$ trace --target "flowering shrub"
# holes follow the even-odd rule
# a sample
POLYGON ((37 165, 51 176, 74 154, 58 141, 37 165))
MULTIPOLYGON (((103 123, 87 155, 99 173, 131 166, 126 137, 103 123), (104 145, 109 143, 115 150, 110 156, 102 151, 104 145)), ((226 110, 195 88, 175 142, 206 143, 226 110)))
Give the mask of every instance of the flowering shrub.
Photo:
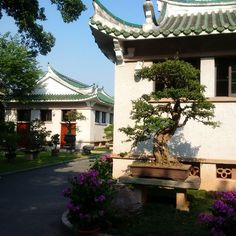
POLYGON ((64 190, 63 195, 70 200, 67 206, 68 212, 69 210, 68 218, 72 225, 76 228, 84 229, 94 227, 99 225, 99 221, 106 212, 112 199, 113 194, 114 190, 113 180, 108 178, 105 179, 100 177, 99 173, 96 169, 92 169, 84 173, 81 173, 74 177, 69 179, 70 187, 64 190))
POLYGON ((101 178, 108 179, 112 178, 112 160, 111 155, 107 153, 108 154, 103 154, 100 158, 96 159, 96 160, 91 168, 98 171, 101 178))
POLYGON ((227 192, 219 192, 215 193, 214 198, 214 202, 210 209, 212 213, 200 213, 199 218, 200 222, 205 223, 210 227, 210 234, 213 236, 218 236, 235 235, 236 233, 236 225, 235 227, 236 219, 236 191, 229 191, 227 192))

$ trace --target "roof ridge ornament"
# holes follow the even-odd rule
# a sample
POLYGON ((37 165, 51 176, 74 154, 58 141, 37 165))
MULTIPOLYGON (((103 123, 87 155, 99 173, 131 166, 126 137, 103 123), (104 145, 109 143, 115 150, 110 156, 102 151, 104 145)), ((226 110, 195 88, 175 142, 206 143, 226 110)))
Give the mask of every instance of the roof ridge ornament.
POLYGON ((153 4, 151 0, 145 0, 144 4, 143 5, 144 13, 146 20, 146 21, 143 25, 143 31, 146 32, 153 30, 157 28, 157 23, 154 10, 153 4))

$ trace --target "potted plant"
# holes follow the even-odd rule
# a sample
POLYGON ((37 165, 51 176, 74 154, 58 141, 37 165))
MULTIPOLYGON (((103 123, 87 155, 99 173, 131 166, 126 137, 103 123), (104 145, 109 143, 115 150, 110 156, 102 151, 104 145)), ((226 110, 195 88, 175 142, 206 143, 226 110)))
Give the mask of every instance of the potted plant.
POLYGON ((59 150, 58 148, 57 150, 57 145, 58 145, 60 141, 59 137, 61 136, 59 134, 55 134, 51 136, 51 143, 52 143, 54 147, 51 152, 52 156, 58 156, 59 150))
POLYGON ((0 145, 1 147, 4 151, 5 152, 5 156, 9 161, 15 159, 16 157, 16 153, 18 137, 16 131, 15 125, 14 122, 1 122, 0 125, 0 131, 1 129, 0 138, 0 145))
POLYGON ((80 113, 75 110, 71 110, 66 113, 65 118, 66 124, 68 131, 64 138, 64 140, 69 148, 70 152, 71 151, 75 148, 76 135, 72 134, 72 129, 73 123, 71 122, 75 122, 77 120, 84 120, 85 118, 86 117, 81 114, 83 113, 80 113))
POLYGON ((111 145, 112 147, 113 139, 113 128, 114 130, 113 124, 110 124, 104 128, 104 137, 107 141, 106 145, 109 149, 111 145))
POLYGON ((25 149, 25 152, 27 156, 28 157, 26 158, 31 160, 37 157, 39 153, 42 149, 43 145, 46 145, 46 138, 50 135, 51 131, 48 131, 44 125, 44 122, 38 119, 36 119, 31 121, 29 126, 29 130, 26 137, 27 143, 27 145, 25 149))
POLYGON ((113 180, 109 178, 103 178, 97 169, 91 169, 85 173, 81 173, 74 177, 69 179, 70 186, 64 190, 63 195, 69 199, 67 206, 68 211, 67 218, 72 225, 74 230, 80 235, 98 235, 99 229, 104 216, 108 210, 113 196, 114 191, 114 187, 113 180))
POLYGON ((177 160, 170 152, 168 147, 168 143, 177 130, 185 126, 190 119, 194 120, 213 127, 217 127, 218 123, 213 121, 214 113, 214 106, 204 95, 204 86, 199 83, 199 70, 193 67, 191 64, 181 60, 175 59, 154 64, 150 67, 145 67, 136 74, 140 78, 147 79, 156 83, 156 91, 150 94, 145 94, 140 98, 133 102, 133 108, 131 112, 131 119, 134 120, 134 127, 128 126, 119 130, 123 132, 128 136, 128 141, 133 141, 133 147, 137 146, 140 142, 153 139, 153 154, 148 161, 139 162, 135 162, 129 167, 137 172, 132 174, 137 176, 158 177, 177 179, 186 179, 189 173, 190 165, 184 165, 177 160), (153 173, 159 171, 159 173, 153 173))

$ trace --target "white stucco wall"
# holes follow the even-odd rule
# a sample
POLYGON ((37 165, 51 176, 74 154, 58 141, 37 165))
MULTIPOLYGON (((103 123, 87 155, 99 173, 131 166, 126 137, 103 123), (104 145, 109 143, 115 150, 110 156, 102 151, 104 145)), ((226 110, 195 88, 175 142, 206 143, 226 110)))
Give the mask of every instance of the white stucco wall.
POLYGON ((90 142, 91 138, 91 127, 92 123, 91 116, 92 110, 89 108, 85 109, 78 110, 78 112, 80 112, 87 118, 84 120, 78 120, 76 123, 76 129, 77 133, 76 138, 76 142, 78 143, 78 147, 80 148, 85 144, 89 142, 90 142))
MULTIPOLYGON (((135 80, 134 75, 135 67, 137 62, 127 62, 123 65, 116 65, 115 70, 115 96, 114 119, 114 138, 115 136, 113 147, 113 152, 116 153, 130 151, 130 143, 123 142, 128 138, 118 130, 122 127, 128 127, 126 126, 133 123, 130 119, 130 112, 132 108, 132 100, 139 98, 142 94, 146 93, 150 93, 154 87, 154 83, 146 80, 135 80)), ((145 66, 152 64, 147 62, 145 66)))
POLYGON ((35 88, 34 94, 76 94, 76 92, 75 92, 69 88, 68 88, 64 85, 60 84, 59 82, 54 79, 50 77, 37 86, 39 86, 36 90, 35 88))
POLYGON ((52 121, 46 121, 45 124, 45 128, 46 126, 47 130, 50 130, 51 131, 51 135, 58 134, 60 135, 61 127, 61 110, 59 109, 52 109, 52 121))
POLYGON ((221 122, 220 126, 214 129, 210 127, 204 125, 197 122, 191 121, 185 126, 183 132, 178 132, 175 136, 171 145, 173 150, 180 156, 204 158, 209 159, 215 159, 236 160, 236 144, 235 146, 236 128, 235 120, 236 114, 236 103, 231 102, 225 103, 215 103, 215 120, 221 122))
POLYGON ((16 122, 17 120, 17 110, 15 109, 7 109, 5 112, 5 120, 7 121, 16 122))

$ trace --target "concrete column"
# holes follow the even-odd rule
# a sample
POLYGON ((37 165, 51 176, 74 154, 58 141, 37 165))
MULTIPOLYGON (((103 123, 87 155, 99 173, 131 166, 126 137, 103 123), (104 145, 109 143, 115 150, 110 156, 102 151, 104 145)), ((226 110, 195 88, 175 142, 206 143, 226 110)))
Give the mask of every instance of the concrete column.
POLYGON ((216 77, 215 62, 215 58, 201 58, 200 67, 200 80, 201 84, 206 86, 205 92, 205 96, 208 97, 215 97, 216 87, 216 77))
POLYGON ((183 192, 179 191, 176 194, 176 209, 177 209, 181 211, 189 211, 189 202, 187 201, 187 197, 186 190, 181 191, 183 192))
POLYGON ((203 163, 205 164, 201 164, 200 168, 201 174, 201 184, 200 189, 202 189, 210 191, 215 191, 217 186, 216 185, 216 164, 207 164, 203 163))

